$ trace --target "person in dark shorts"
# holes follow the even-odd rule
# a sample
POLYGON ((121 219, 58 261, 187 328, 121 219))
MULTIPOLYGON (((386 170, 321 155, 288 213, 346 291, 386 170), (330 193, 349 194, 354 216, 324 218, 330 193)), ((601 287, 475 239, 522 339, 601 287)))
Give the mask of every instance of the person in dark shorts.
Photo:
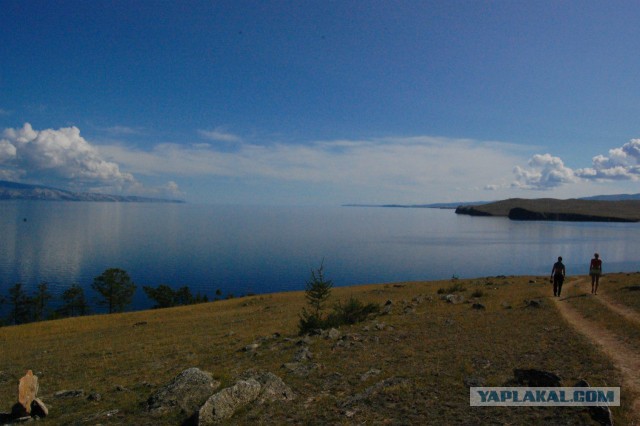
POLYGON ((561 290, 565 276, 565 267, 562 261, 562 257, 558 257, 558 262, 554 263, 551 274, 551 281, 553 284, 553 288, 554 296, 560 297, 561 290))
POLYGON ((591 277, 592 290, 591 291, 592 294, 597 295, 597 292, 599 283, 599 279, 602 273, 602 261, 599 257, 599 253, 595 253, 593 259, 591 259, 589 273, 591 277))

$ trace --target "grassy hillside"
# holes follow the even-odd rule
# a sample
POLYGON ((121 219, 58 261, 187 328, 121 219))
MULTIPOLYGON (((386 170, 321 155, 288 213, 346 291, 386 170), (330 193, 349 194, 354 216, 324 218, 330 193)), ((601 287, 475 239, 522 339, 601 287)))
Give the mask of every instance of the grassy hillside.
MULTIPOLYGON (((30 368, 40 379, 40 396, 51 410, 45 424, 180 424, 186 417, 177 414, 153 419, 142 408, 151 393, 191 366, 211 372, 225 386, 232 385, 236 376, 250 369, 267 370, 279 376, 298 396, 293 402, 250 406, 234 415, 232 424, 528 424, 594 424, 586 410, 578 408, 507 408, 469 407, 469 385, 501 386, 512 381, 515 368, 534 368, 554 372, 562 378, 564 386, 572 386, 580 379, 585 379, 593 386, 621 386, 622 376, 606 355, 566 324, 550 299, 551 289, 547 277, 500 277, 464 280, 373 285, 333 289, 333 303, 354 296, 366 302, 393 302, 393 312, 369 321, 340 329, 341 338, 313 337, 301 342, 297 334, 298 315, 305 302, 303 292, 264 295, 171 309, 86 317, 0 328, 0 411, 8 411, 16 399, 17 380, 30 368), (283 364, 291 362, 301 345, 308 347, 313 356, 303 373, 283 369, 283 364), (468 303, 451 304, 441 299, 438 290, 457 291, 468 303), (62 399, 53 396, 57 391, 84 389, 84 397, 62 399), (525 300, 541 300, 541 307, 530 307, 525 300), (253 342, 260 343, 255 351, 242 350, 253 342), (100 393, 99 401, 87 400, 89 393, 100 393), (483 304, 486 309, 473 309, 474 301, 483 304), (392 386, 375 386, 388 378, 392 386)), ((640 293, 623 289, 639 285, 640 274, 614 274, 603 279, 601 292, 608 291, 632 309, 640 310, 640 293)), ((622 385, 622 406, 612 409, 617 424, 632 424, 630 402, 636 395, 622 385)), ((616 317, 615 327, 625 329, 625 339, 640 350, 639 329, 616 317)), ((586 296, 580 310, 586 314, 597 308, 586 296)))
POLYGON ((595 200, 585 200, 575 199, 563 200, 547 198, 539 199, 521 199, 515 198, 479 205, 472 206, 474 210, 493 216, 502 216, 507 217, 512 209, 519 208, 534 212, 570 214, 576 214, 588 216, 596 216, 625 219, 630 220, 640 220, 640 200, 605 201, 595 200))

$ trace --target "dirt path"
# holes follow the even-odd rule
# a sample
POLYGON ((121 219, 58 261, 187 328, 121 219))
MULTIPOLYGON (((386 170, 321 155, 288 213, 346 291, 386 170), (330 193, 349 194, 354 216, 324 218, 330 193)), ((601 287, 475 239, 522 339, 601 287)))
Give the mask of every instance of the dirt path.
MULTIPOLYGON (((640 395, 640 356, 620 341, 615 335, 596 323, 585 318, 568 303, 569 298, 553 298, 554 303, 564 318, 578 331, 587 337, 603 350, 612 360, 616 366, 622 373, 625 387, 635 394, 640 395)), ((599 294, 596 298, 612 310, 628 318, 629 312, 624 313, 619 304, 613 303, 599 294)), ((633 402, 632 408, 634 424, 640 424, 640 396, 633 402)), ((576 279, 566 284, 577 284, 581 286, 585 283, 591 285, 584 279, 576 279)), ((630 310, 632 321, 636 321, 637 313, 630 310)))

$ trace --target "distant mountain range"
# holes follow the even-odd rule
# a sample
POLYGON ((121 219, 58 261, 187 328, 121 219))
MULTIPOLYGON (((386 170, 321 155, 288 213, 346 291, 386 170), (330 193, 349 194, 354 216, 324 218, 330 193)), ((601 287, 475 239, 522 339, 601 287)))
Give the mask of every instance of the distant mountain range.
POLYGON ((157 203, 184 203, 184 201, 167 199, 132 196, 124 196, 85 192, 75 192, 39 185, 34 185, 5 181, 0 181, 0 200, 33 200, 56 201, 82 201, 105 202, 124 202, 157 203))

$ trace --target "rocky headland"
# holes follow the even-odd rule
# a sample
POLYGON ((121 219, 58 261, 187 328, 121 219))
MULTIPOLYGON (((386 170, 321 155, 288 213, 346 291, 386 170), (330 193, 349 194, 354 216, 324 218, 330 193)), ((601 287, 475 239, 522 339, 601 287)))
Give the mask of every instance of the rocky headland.
POLYGON ((541 199, 523 199, 515 198, 479 205, 461 205, 455 210, 456 214, 464 214, 472 216, 482 216, 507 217, 512 220, 557 221, 606 222, 640 222, 640 200, 614 200, 616 201, 574 199, 564 200, 547 198, 541 199))

